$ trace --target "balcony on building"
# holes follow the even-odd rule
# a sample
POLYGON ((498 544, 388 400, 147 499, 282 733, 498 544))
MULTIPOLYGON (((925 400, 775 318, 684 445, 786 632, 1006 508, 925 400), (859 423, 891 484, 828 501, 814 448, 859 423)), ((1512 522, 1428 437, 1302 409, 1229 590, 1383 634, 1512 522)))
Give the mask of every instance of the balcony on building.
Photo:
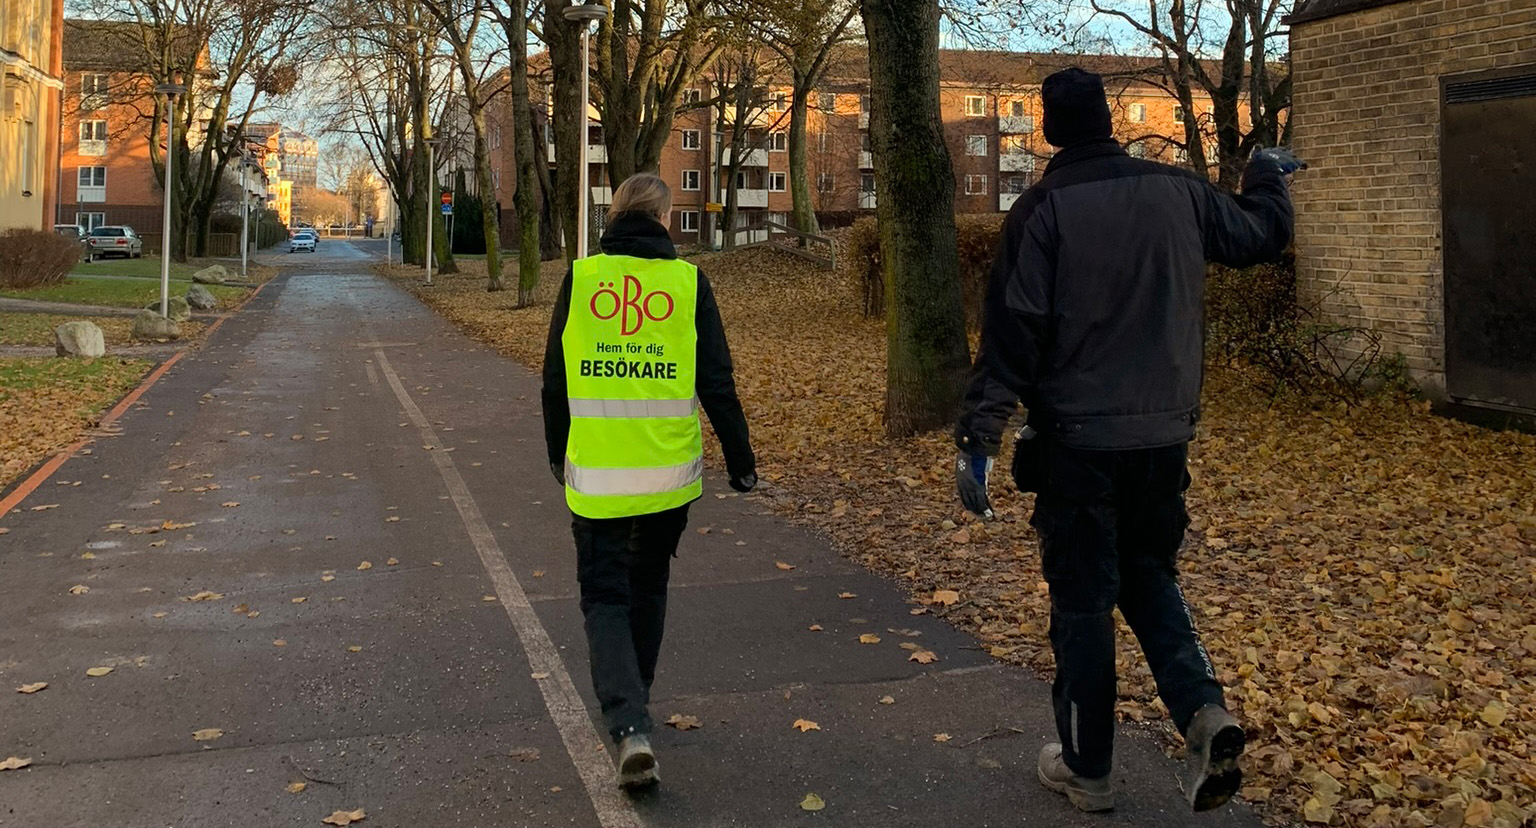
POLYGON ((1022 194, 1016 193, 999 193, 999 212, 1006 212, 1010 210, 1022 194))
POLYGON ((107 155, 107 141, 103 139, 88 139, 86 140, 80 140, 78 144, 78 155, 90 157, 102 157, 107 155))
MULTIPOLYGON (((589 164, 606 164, 608 161, 608 152, 605 144, 591 144, 588 148, 588 156, 589 164)), ((552 163, 556 161, 556 146, 552 141, 547 144, 547 154, 548 160, 552 163)))
POLYGON ((859 114, 859 129, 868 131, 870 122, 870 113, 867 111, 861 111, 859 114))
POLYGON ((82 203, 104 203, 106 199, 105 186, 79 186, 77 189, 77 196, 76 201, 82 203))
POLYGON ((869 170, 874 168, 872 157, 872 152, 868 151, 861 151, 859 155, 859 165, 861 170, 869 170))
POLYGON ((875 192, 860 192, 858 195, 858 205, 860 210, 872 210, 876 208, 877 204, 877 197, 875 192))
MULTIPOLYGON (((768 167, 768 153, 766 149, 747 149, 742 152, 740 166, 745 168, 762 167, 768 167)), ((723 163, 728 166, 734 163, 736 148, 732 147, 725 150, 723 157, 723 163)))
POLYGON ((999 171, 1004 172, 1032 172, 1035 167, 1035 156, 1026 152, 1004 153, 999 156, 999 171))
POLYGON ((768 205, 768 190, 760 188, 737 188, 737 208, 766 209, 768 205))
POLYGON ((998 129, 1001 134, 1029 134, 1035 131, 1034 117, 1027 115, 999 115, 998 120, 998 129))
POLYGON ((593 186, 591 189, 591 203, 595 205, 608 206, 612 204, 612 188, 607 186, 593 186))

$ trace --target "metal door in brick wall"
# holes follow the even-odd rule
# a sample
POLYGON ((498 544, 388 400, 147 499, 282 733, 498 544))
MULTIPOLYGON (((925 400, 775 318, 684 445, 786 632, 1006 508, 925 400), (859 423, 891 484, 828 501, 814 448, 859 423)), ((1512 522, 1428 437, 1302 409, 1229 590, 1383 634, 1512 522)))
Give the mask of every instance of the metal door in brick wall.
POLYGON ((1536 65, 1492 73, 1446 78, 1442 81, 1442 210, 1444 253, 1445 361, 1447 390, 1453 400, 1500 409, 1536 411, 1536 65))

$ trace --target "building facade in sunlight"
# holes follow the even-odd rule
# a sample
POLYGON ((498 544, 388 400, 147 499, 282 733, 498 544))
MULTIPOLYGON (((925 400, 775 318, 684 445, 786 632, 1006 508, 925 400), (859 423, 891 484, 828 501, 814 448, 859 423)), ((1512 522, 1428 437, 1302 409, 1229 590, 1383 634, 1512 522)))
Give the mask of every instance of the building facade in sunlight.
POLYGON ((63 0, 0 0, 0 229, 17 227, 43 229, 56 222, 59 184, 59 135, 63 81, 62 58, 63 0))

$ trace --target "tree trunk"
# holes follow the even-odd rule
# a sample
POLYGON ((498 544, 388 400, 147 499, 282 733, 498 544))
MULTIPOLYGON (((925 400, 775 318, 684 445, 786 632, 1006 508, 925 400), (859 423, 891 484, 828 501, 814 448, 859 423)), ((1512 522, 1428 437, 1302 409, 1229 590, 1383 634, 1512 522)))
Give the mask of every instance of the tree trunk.
POLYGON ((527 0, 518 0, 512 7, 512 24, 507 32, 511 48, 511 86, 514 150, 517 166, 513 202, 519 226, 519 251, 517 307, 526 307, 530 305, 539 280, 542 257, 540 231, 538 161, 543 161, 544 153, 543 141, 534 141, 534 127, 528 87, 527 44, 527 0))
POLYGON ((942 128, 938 60, 939 0, 862 0, 862 13, 869 45, 872 110, 871 133, 878 193, 877 216, 887 300, 888 353, 886 415, 887 435, 897 438, 949 425, 957 414, 965 387, 969 357, 958 264, 953 206, 954 176, 942 128))
MULTIPOLYGON (((789 172, 793 206, 792 225, 802 232, 819 233, 819 226, 815 213, 808 177, 807 154, 808 90, 804 93, 797 89, 793 93, 788 144, 790 168, 789 172)), ((798 79, 795 86, 799 86, 798 79)))
POLYGON ((488 278, 487 292, 498 292, 504 290, 501 265, 500 247, 499 217, 495 201, 488 201, 494 193, 487 137, 488 129, 483 105, 472 110, 471 119, 474 130, 474 160, 478 195, 481 205, 480 216, 483 230, 488 278))
POLYGON ((577 249, 577 221, 581 143, 585 138, 586 113, 579 113, 581 70, 580 37, 573 26, 562 17, 562 10, 570 4, 564 0, 544 0, 543 31, 550 57, 554 80, 552 116, 556 142, 555 210, 563 226, 566 257, 573 260, 577 249))

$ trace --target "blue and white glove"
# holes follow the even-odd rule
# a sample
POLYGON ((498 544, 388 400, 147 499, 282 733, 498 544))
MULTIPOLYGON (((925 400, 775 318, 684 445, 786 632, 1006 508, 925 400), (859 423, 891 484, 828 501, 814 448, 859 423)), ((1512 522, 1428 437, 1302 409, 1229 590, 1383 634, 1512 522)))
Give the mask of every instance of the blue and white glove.
POLYGON ((995 460, 984 455, 973 455, 962 452, 957 454, 956 467, 957 490, 962 503, 966 509, 986 519, 991 519, 993 515, 988 496, 988 482, 995 460))
POLYGON ((1272 147, 1256 150, 1250 161, 1250 165, 1262 165, 1277 169, 1281 174, 1289 176, 1300 170, 1308 169, 1308 165, 1293 153, 1290 149, 1283 147, 1272 147))

